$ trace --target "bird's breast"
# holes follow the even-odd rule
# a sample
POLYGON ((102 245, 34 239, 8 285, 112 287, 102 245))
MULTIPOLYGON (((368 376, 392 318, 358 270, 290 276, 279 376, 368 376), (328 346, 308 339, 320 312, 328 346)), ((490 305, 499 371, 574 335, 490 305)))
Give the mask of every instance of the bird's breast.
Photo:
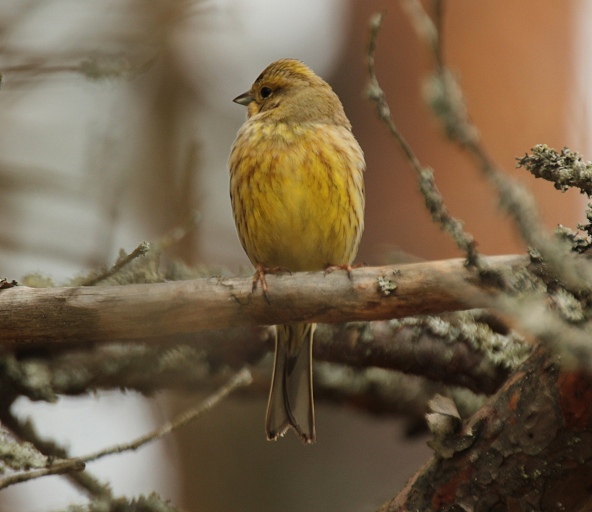
POLYGON ((284 123, 269 123, 253 121, 244 124, 232 149, 229 164, 231 175, 231 195, 234 214, 241 242, 253 264, 262 264, 269 267, 280 266, 292 271, 321 269, 330 264, 349 264, 355 256, 363 227, 364 194, 363 179, 364 161, 362 151, 347 127, 325 124, 294 126, 284 123))

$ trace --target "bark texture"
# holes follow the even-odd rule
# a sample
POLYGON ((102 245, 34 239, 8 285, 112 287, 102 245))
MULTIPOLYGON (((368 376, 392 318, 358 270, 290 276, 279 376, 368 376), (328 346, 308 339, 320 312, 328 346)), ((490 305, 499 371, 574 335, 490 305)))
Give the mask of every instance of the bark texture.
POLYGON ((538 349, 508 381, 490 401, 457 431, 435 442, 436 455, 409 482, 399 495, 381 507, 379 512, 420 511, 464 511, 487 512, 517 511, 548 512, 554 511, 581 512, 592 510, 592 384, 592 377, 581 372, 561 369, 556 359, 542 349, 538 349))

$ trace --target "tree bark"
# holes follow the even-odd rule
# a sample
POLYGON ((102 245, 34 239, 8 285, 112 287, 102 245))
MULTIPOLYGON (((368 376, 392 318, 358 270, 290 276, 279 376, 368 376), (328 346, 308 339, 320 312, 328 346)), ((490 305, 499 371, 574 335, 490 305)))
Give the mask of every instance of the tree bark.
POLYGON ((560 368, 556 359, 543 349, 538 349, 483 408, 471 417, 459 431, 442 441, 454 452, 448 459, 438 454, 413 476, 404 489, 391 501, 383 505, 378 512, 423 511, 469 511, 482 512, 525 511, 540 512, 549 511, 580 512, 592 510, 592 378, 589 374, 560 368))

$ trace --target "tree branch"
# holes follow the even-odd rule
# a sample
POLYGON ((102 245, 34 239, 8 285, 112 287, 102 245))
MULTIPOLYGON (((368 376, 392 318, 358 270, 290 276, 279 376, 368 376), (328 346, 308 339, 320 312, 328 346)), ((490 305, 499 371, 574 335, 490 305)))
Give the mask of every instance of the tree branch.
POLYGON ((409 374, 421 376, 433 381, 466 388, 478 393, 491 394, 501 386, 510 372, 527 358, 532 347, 514 333, 499 334, 492 331, 487 324, 477 318, 462 318, 458 315, 452 315, 446 318, 427 317, 360 324, 356 323, 336 326, 325 326, 315 335, 314 354, 315 359, 348 365, 357 368, 373 367, 399 371, 409 374))
MULTIPOLYGON (((54 288, 31 288, 19 286, 0 291, 0 345, 24 343, 78 343, 125 340, 141 340, 202 330, 252 325, 265 325, 299 321, 331 323, 399 318, 413 315, 430 314, 488 306, 490 302, 486 285, 474 286, 475 276, 466 269, 462 258, 396 266, 370 267, 353 270, 351 281, 345 272, 316 272, 268 276, 271 304, 267 303, 259 291, 252 293, 252 278, 211 278, 174 282, 117 286, 54 288)), ((529 259, 522 256, 497 256, 485 258, 492 269, 510 277, 525 274, 529 259)))
MULTIPOLYGON (((103 344, 90 350, 84 348, 54 351, 49 358, 45 350, 22 348, 0 359, 0 384, 5 396, 26 396, 32 400, 55 401, 59 395, 78 395, 101 389, 132 389, 148 395, 160 389, 190 390, 211 388, 227 375, 228 368, 241 368, 244 364, 257 365, 274 347, 274 332, 272 328, 261 327, 249 329, 205 330, 193 334, 164 339, 148 344, 103 344)), ((479 394, 490 394, 496 391, 508 376, 530 353, 532 347, 514 332, 496 332, 495 318, 481 311, 472 311, 440 318, 430 316, 369 323, 321 324, 316 331, 313 354, 316 361, 315 371, 322 372, 322 361, 348 367, 340 371, 356 371, 357 389, 375 389, 375 374, 363 373, 365 369, 382 369, 386 374, 398 371, 429 379, 436 388, 446 385, 461 386, 479 394)), ((316 396, 337 400, 335 385, 337 379, 316 380, 316 396), (322 382, 330 383, 326 390, 322 382)), ((271 364, 264 364, 258 370, 263 386, 251 386, 249 393, 261 396, 268 392, 271 364)), ((368 396, 356 396, 358 405, 368 404, 367 410, 375 411, 381 400, 368 396)), ((395 407, 383 403, 386 413, 405 413, 405 406, 395 407)), ((353 389, 346 385, 339 399, 346 399, 353 389)), ((425 399, 420 408, 425 413, 425 399)))

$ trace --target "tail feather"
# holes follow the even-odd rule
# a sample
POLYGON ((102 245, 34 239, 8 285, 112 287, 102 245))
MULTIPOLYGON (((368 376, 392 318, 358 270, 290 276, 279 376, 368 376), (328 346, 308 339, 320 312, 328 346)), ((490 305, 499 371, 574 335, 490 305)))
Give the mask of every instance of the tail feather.
POLYGON ((315 439, 315 429, 312 380, 312 342, 315 324, 296 323, 276 326, 276 345, 274 369, 267 411, 266 424, 267 435, 268 439, 273 440, 283 435, 291 426, 304 443, 312 443, 315 439))

